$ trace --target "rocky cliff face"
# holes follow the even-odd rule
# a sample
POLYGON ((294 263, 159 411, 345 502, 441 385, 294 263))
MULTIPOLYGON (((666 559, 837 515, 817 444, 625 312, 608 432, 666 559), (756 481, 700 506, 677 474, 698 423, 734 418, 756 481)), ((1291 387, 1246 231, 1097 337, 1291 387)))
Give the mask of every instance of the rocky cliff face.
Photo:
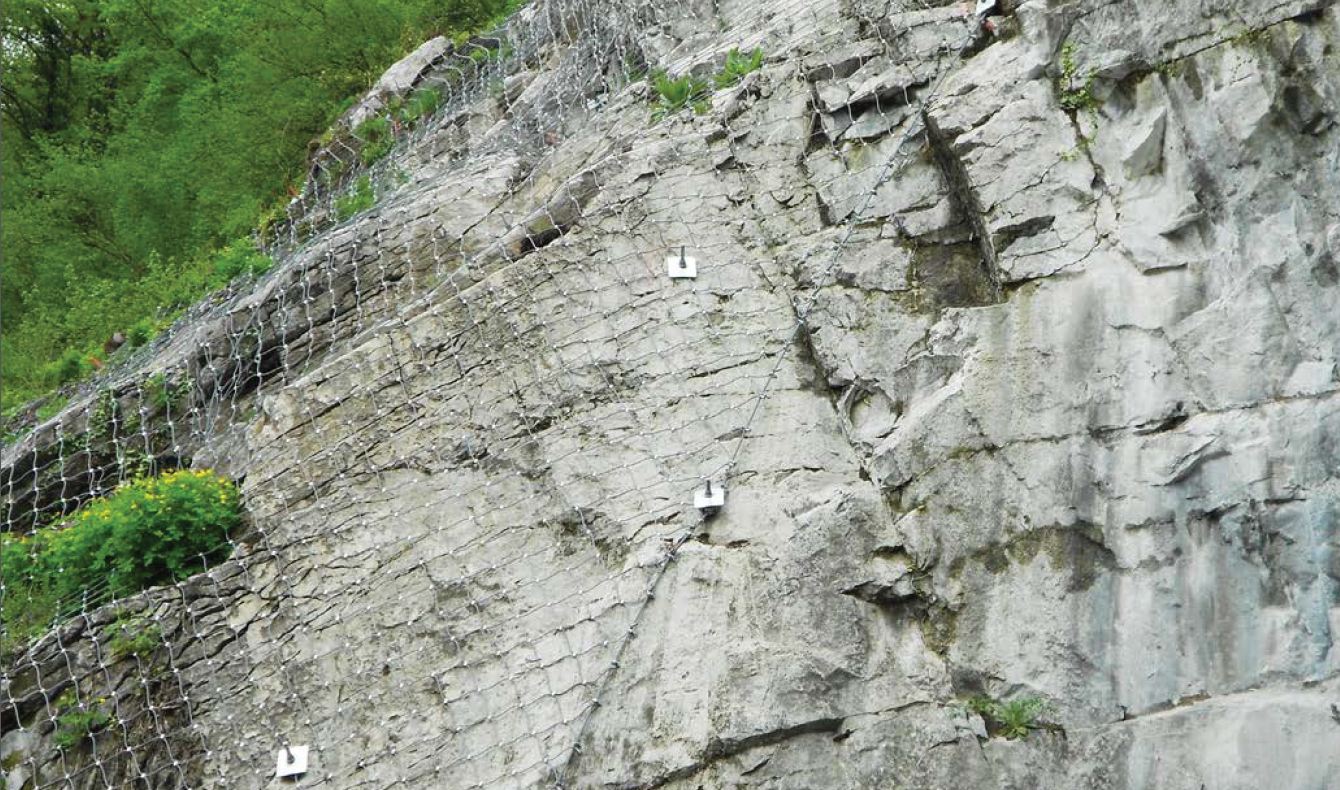
POLYGON ((204 306, 147 356, 3 454, 10 530, 48 518, 124 476, 126 450, 218 468, 242 480, 251 523, 230 561, 184 584, 85 612, 9 663, 0 697, 7 787, 257 787, 271 785, 282 743, 311 747, 305 784, 336 787, 1322 789, 1340 786, 1340 481, 1340 52, 1340 12, 1322 0, 999 1, 983 24, 959 5, 903 0, 720 0, 645 5, 553 2, 522 12, 497 39, 425 46, 352 112, 360 118, 415 84, 443 84, 452 101, 369 175, 380 193, 375 209, 337 224, 331 202, 361 176, 341 134, 314 158, 314 179, 281 235, 282 266, 263 282, 204 306), (650 123, 646 65, 711 75, 731 46, 765 50, 763 69, 712 95, 709 108, 650 123), (51 736, 66 692, 112 711, 112 723, 76 748, 57 750, 51 736), (167 642, 149 656, 115 657, 106 648, 107 625, 127 610, 155 620, 167 642), (144 396, 153 373, 193 383, 184 409, 144 396), (1040 709, 1017 739, 983 698, 1040 709), (715 515, 693 505, 706 479, 727 492, 715 515), (696 262, 697 279, 668 278, 681 252, 696 262))

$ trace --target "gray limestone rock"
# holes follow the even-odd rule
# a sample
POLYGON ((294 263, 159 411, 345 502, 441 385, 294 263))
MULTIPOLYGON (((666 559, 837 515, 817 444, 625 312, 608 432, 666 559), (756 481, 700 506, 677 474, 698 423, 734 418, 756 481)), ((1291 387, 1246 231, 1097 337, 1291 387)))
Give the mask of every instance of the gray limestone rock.
MULTIPOLYGON (((548 1, 518 15, 515 63, 454 101, 389 157, 408 183, 385 182, 374 210, 335 224, 310 200, 274 274, 197 309, 141 362, 105 380, 126 411, 171 420, 146 406, 142 380, 155 371, 189 371, 195 386, 189 421, 147 445, 242 478, 250 525, 229 561, 185 582, 81 615, 11 658, 0 681, 1 756, 9 785, 127 786, 149 764, 157 787, 270 787, 281 738, 312 747, 307 783, 341 787, 1239 789, 1319 790, 1340 785, 1340 208, 1340 14, 1326 2, 1237 0, 999 4, 1011 34, 983 37, 960 3, 875 2, 634 4, 548 1), (706 111, 650 123, 647 86, 622 74, 634 48, 671 71, 713 66, 725 48, 763 46, 768 62, 741 85, 717 92, 706 111), (118 723, 76 755, 55 749, 53 701, 68 689, 117 701, 118 723), (155 618, 166 645, 147 662, 105 657, 105 628, 126 607, 155 618), (692 504, 705 478, 726 486, 725 506, 708 518, 692 504), (668 279, 665 261, 684 249, 697 260, 697 279, 668 279), (1079 76, 1063 82, 1063 48, 1079 76), (1011 731, 1008 710, 1033 710, 1011 731)), ((123 437, 89 437, 92 391, 0 456, 12 531, 116 478, 123 437)), ((433 78, 440 40, 389 71, 367 99, 433 78)))

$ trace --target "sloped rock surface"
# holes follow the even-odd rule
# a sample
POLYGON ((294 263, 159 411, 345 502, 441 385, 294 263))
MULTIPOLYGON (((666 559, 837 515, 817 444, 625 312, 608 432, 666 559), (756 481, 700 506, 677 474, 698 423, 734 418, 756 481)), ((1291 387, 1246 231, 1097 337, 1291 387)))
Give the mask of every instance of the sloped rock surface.
MULTIPOLYGON (((313 747, 308 783, 343 787, 1322 788, 1340 786, 1340 664, 1333 637, 1340 620, 1340 274, 1340 14, 1326 2, 1002 2, 988 33, 958 5, 862 1, 768 2, 530 9, 545 46, 392 155, 410 181, 352 222, 314 229, 270 279, 180 330, 147 369, 189 366, 202 389, 182 454, 242 477, 253 528, 232 560, 178 593, 152 590, 138 606, 160 608, 183 723, 155 786, 266 787, 280 741, 313 747), (764 68, 712 97, 710 111, 649 124, 646 82, 614 80, 553 112, 570 60, 622 25, 651 63, 709 73, 730 46, 765 48, 764 68), (1009 740, 966 703, 977 696, 1046 701, 1027 738, 1009 740), (708 477, 727 484, 727 506, 708 519, 693 508, 693 491, 708 477), (665 261, 685 249, 698 260, 696 280, 668 280, 665 261)), ((92 624, 45 638, 5 674, 12 720, 47 738, 40 701, 104 670, 92 624)), ((5 450, 10 496, 40 510, 65 490, 34 472, 60 431, 5 450)), ((25 740, 21 770, 52 787, 74 766, 83 787, 122 784, 25 740)), ((167 709, 159 684, 140 707, 167 709)))

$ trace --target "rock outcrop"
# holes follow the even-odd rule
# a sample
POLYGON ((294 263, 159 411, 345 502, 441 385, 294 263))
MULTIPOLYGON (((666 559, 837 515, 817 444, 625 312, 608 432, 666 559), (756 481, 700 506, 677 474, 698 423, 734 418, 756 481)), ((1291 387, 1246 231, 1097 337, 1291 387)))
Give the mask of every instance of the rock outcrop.
MULTIPOLYGON (((643 4, 553 1, 528 8, 472 52, 437 39, 394 68, 355 113, 424 84, 443 86, 451 101, 369 172, 344 164, 310 183, 279 235, 281 266, 264 280, 205 304, 139 361, 3 452, 6 529, 29 529, 128 475, 126 456, 215 467, 242 481, 250 522, 230 561, 179 585, 86 611, 10 660, 0 683, 0 753, 9 787, 268 787, 284 744, 310 746, 312 763, 299 783, 334 787, 1290 789, 1340 787, 1340 312, 1340 10, 1324 0, 998 1, 984 20, 962 5, 908 0, 728 0, 643 4), (712 75, 733 46, 765 51, 764 67, 711 96, 709 108, 651 123, 645 67, 712 75), (66 695, 111 712, 111 724, 77 746, 58 750, 52 738, 66 695), (109 654, 107 625, 127 612, 155 621, 165 644, 147 657, 109 654), (379 187, 374 209, 336 222, 332 200, 365 174, 379 187), (1023 738, 1009 738, 983 700, 1038 704, 1023 738), (185 404, 144 394, 157 373, 192 387, 185 404), (693 493, 709 479, 727 492, 718 513, 695 509, 693 493), (666 277, 680 253, 696 259, 696 279, 666 277)), ((341 134, 313 162, 356 161, 341 134)))

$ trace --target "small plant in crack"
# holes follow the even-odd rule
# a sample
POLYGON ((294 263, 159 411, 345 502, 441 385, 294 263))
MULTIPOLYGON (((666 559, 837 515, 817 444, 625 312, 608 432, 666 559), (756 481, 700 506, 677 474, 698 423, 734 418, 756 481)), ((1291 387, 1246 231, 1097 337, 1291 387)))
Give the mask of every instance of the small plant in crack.
POLYGON ((193 379, 189 376, 179 376, 175 381, 169 380, 165 373, 160 371, 147 378, 141 386, 142 397, 149 403, 161 410, 171 410, 181 411, 184 404, 188 402, 194 385, 193 379))
POLYGON ((113 658, 137 657, 144 658, 150 656, 163 641, 160 627, 152 621, 142 617, 123 617, 117 619, 111 627, 112 635, 108 643, 108 649, 113 658))
POLYGON ((763 60, 763 52, 762 48, 757 48, 746 54, 742 54, 737 48, 733 48, 728 53, 722 70, 715 75, 714 80, 715 87, 719 89, 729 88, 739 83, 745 76, 761 68, 763 60))
POLYGON ((1076 59, 1077 48, 1074 43, 1067 43, 1061 48, 1060 63, 1061 72, 1058 84, 1059 102, 1063 109, 1069 112, 1087 111, 1096 112, 1099 103, 1092 90, 1096 73, 1092 69, 1081 75, 1076 59))
POLYGON ((1027 736, 1030 731, 1039 727, 1039 719, 1046 709, 1046 702, 1039 697, 1026 696, 1003 702, 980 694, 967 700, 966 705, 968 710, 981 716, 986 723, 989 733, 1011 739, 1018 739, 1027 736))
POLYGON ((88 414, 87 423, 87 438, 90 444, 95 444, 112 439, 117 432, 118 422, 123 422, 120 405, 113 391, 109 389, 103 389, 98 393, 88 414))
POLYGON ((1061 152, 1060 156, 1061 160, 1068 162, 1077 160, 1080 155, 1088 155, 1093 143, 1093 139, 1082 134, 1080 134, 1074 147, 1061 152))
POLYGON ((1230 38, 1229 42, 1234 45, 1241 46, 1249 46, 1263 41, 1267 39, 1269 35, 1269 31, 1268 27, 1252 28, 1249 27, 1230 38))
MULTIPOLYGON (((56 706, 63 711, 57 717, 57 726, 54 741, 59 748, 68 750, 80 744, 94 733, 106 727, 111 722, 111 716, 96 705, 79 701, 72 692, 68 691, 56 700, 56 706)), ((99 699, 97 703, 103 703, 106 699, 99 699)))
POLYGON ((689 74, 675 79, 662 71, 652 75, 652 86, 655 96, 652 113, 652 121, 657 122, 680 111, 686 107, 691 107, 697 115, 706 112, 708 108, 707 99, 709 88, 707 81, 689 74))
POLYGON ((1046 708, 1045 701, 1035 697, 1024 697, 996 704, 994 714, 1000 726, 1000 731, 1003 736, 1010 739, 1022 738, 1037 726, 1039 717, 1046 708))

